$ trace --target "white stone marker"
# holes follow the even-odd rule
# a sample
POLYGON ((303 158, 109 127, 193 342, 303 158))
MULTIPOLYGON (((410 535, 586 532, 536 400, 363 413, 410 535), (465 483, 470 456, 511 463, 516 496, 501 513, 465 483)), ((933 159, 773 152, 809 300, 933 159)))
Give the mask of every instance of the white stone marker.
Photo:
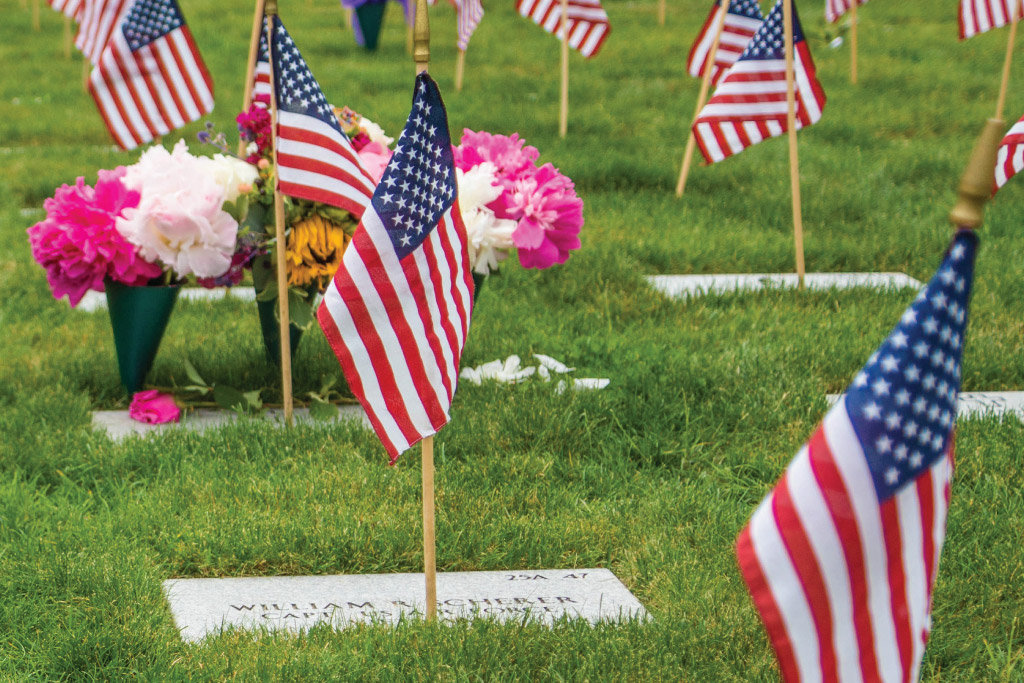
MULTIPOLYGON (((768 288, 779 288, 792 289, 798 286, 798 276, 794 272, 773 274, 715 274, 693 275, 653 275, 646 278, 653 288, 672 298, 689 297, 738 291, 757 291, 768 288)), ((903 273, 872 273, 805 273, 805 287, 810 290, 845 289, 859 287, 885 289, 920 288, 923 283, 903 273)))
MULTIPOLYGON (((208 409, 198 409, 183 416, 182 422, 153 425, 139 422, 130 418, 128 411, 93 411, 92 416, 92 429, 105 431, 111 440, 118 441, 133 435, 141 436, 178 429, 201 432, 209 428, 222 426, 238 419, 239 415, 236 411, 208 409)), ((322 424, 351 420, 359 420, 368 429, 372 429, 370 422, 360 405, 340 405, 339 414, 335 420, 323 422, 310 417, 308 408, 299 408, 294 411, 293 416, 296 423, 322 424)), ((253 416, 249 419, 266 420, 277 426, 284 426, 282 409, 268 409, 260 416, 253 416)))
MULTIPOLYGON (((324 623, 340 629, 355 624, 397 624, 401 619, 422 618, 425 594, 423 573, 395 574, 201 579, 170 579, 162 584, 176 625, 186 642, 196 642, 229 626, 244 629, 298 632, 324 623)), ((647 619, 645 608, 609 569, 583 569, 459 572, 437 573, 437 612, 439 621, 486 618, 502 621, 530 621, 550 625, 562 618, 586 620, 591 623, 629 619, 647 619)))
MULTIPOLYGON (((1008 415, 1015 415, 1024 422, 1024 391, 992 391, 990 392, 962 392, 958 395, 957 410, 957 419, 967 419, 989 415, 1003 416, 1008 415)), ((830 405, 836 402, 841 395, 837 394, 828 394, 826 397, 830 405)))
MULTIPOLYGON (((193 302, 198 301, 217 301, 227 298, 245 302, 255 301, 255 292, 252 287, 239 286, 237 287, 219 287, 210 289, 198 287, 183 288, 179 295, 179 301, 193 302)), ((82 298, 74 310, 90 313, 106 310, 107 306, 106 294, 90 290, 82 298)))

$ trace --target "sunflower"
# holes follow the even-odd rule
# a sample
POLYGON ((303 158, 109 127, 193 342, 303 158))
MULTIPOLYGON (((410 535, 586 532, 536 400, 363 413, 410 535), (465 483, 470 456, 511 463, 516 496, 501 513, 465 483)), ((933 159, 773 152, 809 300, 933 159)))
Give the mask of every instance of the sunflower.
POLYGON ((340 264, 344 251, 351 239, 341 226, 315 213, 294 223, 286 242, 289 285, 303 286, 313 284, 321 290, 327 286, 340 264))

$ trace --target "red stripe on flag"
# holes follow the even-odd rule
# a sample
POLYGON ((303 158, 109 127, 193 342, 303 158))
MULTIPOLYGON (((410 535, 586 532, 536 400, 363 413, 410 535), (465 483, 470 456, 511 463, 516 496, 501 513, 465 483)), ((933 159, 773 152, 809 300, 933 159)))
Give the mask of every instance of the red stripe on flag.
POLYGON ((871 615, 868 609, 868 591, 865 559, 863 553, 863 539, 858 526, 849 492, 835 463, 835 457, 828 444, 823 429, 819 427, 808 442, 809 455, 812 470, 819 485, 830 514, 832 524, 840 541, 849 577, 849 588, 852 599, 854 630, 857 638, 860 669, 866 680, 879 680, 879 669, 871 624, 871 615))

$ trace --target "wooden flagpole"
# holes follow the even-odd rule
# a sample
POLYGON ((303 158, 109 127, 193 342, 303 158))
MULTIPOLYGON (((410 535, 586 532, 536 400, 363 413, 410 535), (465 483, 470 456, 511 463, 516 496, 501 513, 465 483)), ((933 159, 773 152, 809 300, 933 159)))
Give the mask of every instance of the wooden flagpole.
POLYGON ((465 50, 459 49, 457 55, 455 71, 455 88, 456 92, 461 92, 463 84, 464 69, 465 63, 465 50))
POLYGON ((85 92, 89 92, 90 78, 92 66, 89 58, 83 55, 82 78, 82 87, 85 92))
POLYGON ((569 80, 568 73, 569 59, 568 26, 567 16, 568 10, 568 0, 561 0, 561 23, 560 23, 562 35, 561 52, 561 93, 559 127, 559 136, 564 139, 567 135, 568 109, 568 86, 569 80))
POLYGON ((657 12, 658 22, 659 26, 664 26, 666 17, 666 0, 659 0, 658 5, 657 12))
MULTIPOLYGON (((436 582, 436 555, 434 482, 433 436, 428 436, 421 441, 421 449, 424 560, 425 596, 425 615, 427 620, 435 620, 437 599, 436 582)), ((413 55, 417 75, 428 71, 429 64, 429 23, 426 0, 416 0, 414 26, 413 55)))
MULTIPOLYGON (((277 272, 280 350, 284 418, 287 425, 292 427, 293 419, 293 411, 291 355, 289 328, 290 318, 288 294, 284 205, 283 198, 278 188, 279 176, 277 173, 274 190, 277 263, 277 272)), ((273 130, 273 168, 278 169, 278 139, 276 128, 278 116, 273 58, 270 61, 270 111, 273 130)), ((278 0, 265 0, 265 14, 268 18, 278 13, 278 0)), ((268 49, 272 42, 272 25, 267 21, 267 33, 268 49)))
POLYGON ((794 64, 794 41, 792 0, 785 0, 783 4, 784 14, 785 48, 787 99, 788 110, 787 117, 787 124, 789 144, 790 170, 796 263, 799 290, 804 288, 804 267, 803 234, 796 128, 796 114, 794 64))
POLYGON ((65 15, 63 25, 63 52, 65 59, 71 59, 72 55, 73 40, 72 31, 71 18, 65 15))
POLYGON ((984 207, 992 195, 992 179, 997 160, 998 149, 1004 134, 1004 122, 1000 119, 988 119, 975 145, 958 186, 958 199, 949 216, 950 221, 956 229, 965 228, 975 229, 981 225, 984 207))
POLYGON ((688 137, 679 178, 676 188, 676 197, 681 197, 684 191, 695 148, 695 136, 692 129, 700 112, 704 106, 709 88, 712 74, 714 70, 714 64, 724 27, 724 22, 727 11, 727 4, 723 2, 720 7, 716 20, 715 31, 710 49, 706 57, 702 77, 702 81, 688 137))
POLYGON ((32 6, 32 26, 35 31, 41 30, 40 11, 40 6, 41 0, 34 0, 32 6))
POLYGON ((857 71, 858 51, 857 47, 858 43, 858 36, 857 32, 858 28, 857 9, 860 0, 852 0, 851 11, 851 83, 856 84, 858 78, 857 71))
POLYGON ((1021 3, 1015 2, 1008 38, 1007 48, 1003 68, 1001 82, 996 108, 995 119, 1002 119, 1009 79, 1012 56, 1016 32, 1020 17, 1021 7, 1021 3))
MULTIPOLYGON (((256 0, 251 32, 246 74, 245 78, 242 111, 246 111, 252 102, 256 63, 258 59, 258 49, 265 10, 266 0, 256 0)), ((238 156, 244 157, 246 144, 243 140, 239 140, 238 149, 238 156)))

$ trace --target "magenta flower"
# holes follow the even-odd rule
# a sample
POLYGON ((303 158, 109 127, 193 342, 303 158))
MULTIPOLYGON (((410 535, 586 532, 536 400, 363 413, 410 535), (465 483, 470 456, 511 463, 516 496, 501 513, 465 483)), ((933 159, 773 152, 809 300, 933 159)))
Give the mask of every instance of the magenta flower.
POLYGON ((511 216, 519 222, 512 236, 522 266, 528 268, 544 268, 567 261, 570 251, 581 246, 578 235, 583 224, 583 201, 576 195, 573 182, 549 163, 541 167, 531 176, 525 176, 516 181, 507 205, 511 216))
POLYGON ((501 184, 506 182, 510 184, 525 174, 532 174, 535 170, 534 162, 539 158, 539 151, 533 146, 524 146, 525 141, 519 138, 518 134, 514 133, 510 136, 480 132, 464 129, 459 146, 454 148, 454 158, 456 167, 464 171, 469 170, 483 162, 489 161, 495 165, 497 178, 501 184))
POLYGON ((125 172, 124 166, 111 171, 100 170, 95 187, 89 187, 80 176, 74 186, 63 185, 55 191, 54 197, 43 202, 48 217, 27 230, 33 257, 46 271, 48 282, 55 298, 60 298, 66 294, 72 307, 76 306, 88 290, 104 291, 103 279, 108 278, 129 285, 141 285, 162 274, 162 268, 139 257, 135 247, 116 230, 115 222, 125 209, 138 206, 140 195, 124 186, 121 179, 125 172))
POLYGON ((129 416, 134 420, 149 424, 161 424, 180 421, 180 410, 175 401, 173 395, 162 393, 156 390, 148 390, 135 393, 129 407, 129 416))

